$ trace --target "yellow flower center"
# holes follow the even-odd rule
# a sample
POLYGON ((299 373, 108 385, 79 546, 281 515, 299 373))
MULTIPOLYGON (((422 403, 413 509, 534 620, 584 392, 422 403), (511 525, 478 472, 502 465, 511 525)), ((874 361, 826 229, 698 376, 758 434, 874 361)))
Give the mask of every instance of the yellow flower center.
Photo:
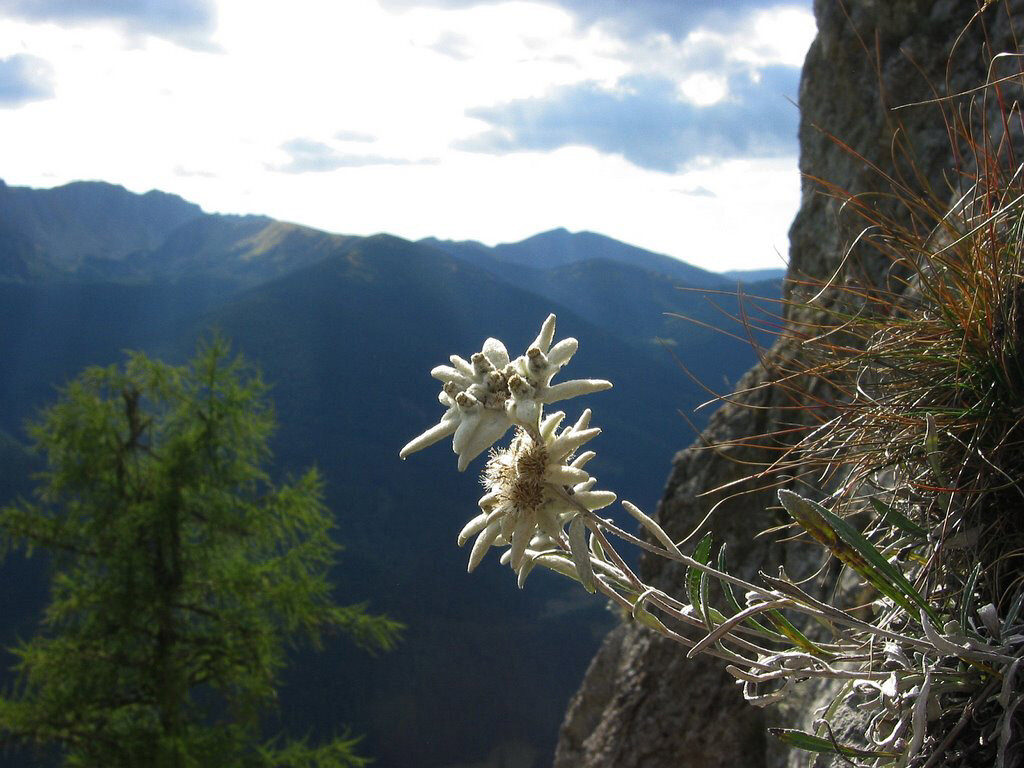
POLYGON ((493 451, 484 471, 482 481, 490 491, 499 494, 499 502, 522 512, 533 512, 545 502, 545 487, 544 474, 548 461, 546 446, 542 443, 537 445, 524 430, 520 429, 507 449, 493 451))

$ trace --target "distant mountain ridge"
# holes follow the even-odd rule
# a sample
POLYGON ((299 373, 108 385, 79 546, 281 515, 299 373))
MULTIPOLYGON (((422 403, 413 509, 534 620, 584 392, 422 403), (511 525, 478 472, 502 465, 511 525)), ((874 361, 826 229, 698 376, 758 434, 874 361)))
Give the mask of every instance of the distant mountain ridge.
MULTIPOLYGON (((545 269, 557 268, 594 261, 610 261, 638 268, 647 272, 664 275, 683 285, 700 288, 729 289, 735 287, 737 273, 722 275, 704 270, 669 256, 646 250, 597 233, 586 231, 573 233, 564 228, 557 228, 514 243, 500 244, 490 248, 476 241, 451 241, 428 238, 419 241, 446 251, 461 258, 471 259, 482 253, 487 253, 498 263, 545 269)), ((767 276, 755 275, 753 281, 774 278, 771 274, 767 276)))
POLYGON ((782 280, 785 276, 787 270, 783 267, 770 268, 743 270, 729 270, 720 274, 729 278, 743 282, 759 282, 769 280, 782 280))
MULTIPOLYGON (((12 188, 0 182, 0 282, 162 283, 187 281, 200 294, 187 302, 217 301, 236 292, 260 286, 333 256, 348 254, 371 238, 333 234, 263 216, 210 214, 177 196, 153 190, 139 196, 119 186, 100 182, 77 182, 51 189, 12 188)), ((569 309, 636 346, 670 342, 681 353, 708 340, 713 328, 742 313, 734 293, 743 274, 722 275, 592 232, 573 233, 561 227, 517 242, 489 247, 474 241, 459 242, 428 238, 413 243, 399 239, 411 253, 416 247, 429 248, 484 270, 507 283, 569 309), (696 321, 688 324, 672 316, 673 312, 696 321), (713 298, 706 291, 721 292, 721 298, 713 298)), ((743 286, 744 295, 772 300, 780 294, 778 274, 771 271, 753 271, 743 286)), ((724 360, 731 360, 735 352, 728 346, 717 351, 724 360)))
POLYGON ((179 225, 204 215, 200 207, 174 195, 153 190, 139 196, 120 186, 101 182, 75 182, 48 190, 8 186, 0 179, 0 231, 9 237, 23 238, 30 242, 35 256, 43 259, 57 269, 72 269, 84 259, 100 257, 117 261, 134 253, 154 249, 179 225))
MULTIPOLYGON (((301 659, 282 694, 281 718, 293 731, 325 734, 345 723, 366 736, 365 748, 381 768, 505 765, 501 753, 534 754, 533 768, 546 764, 566 702, 611 617, 601 604, 540 573, 523 592, 493 558, 467 578, 464 553, 453 542, 481 491, 473 478, 453 472, 450 448, 440 444, 402 464, 397 449, 441 414, 429 370, 452 353, 468 356, 491 334, 521 352, 548 312, 558 313, 558 337, 577 336, 581 343, 569 376, 610 378, 615 388, 565 408, 570 413, 592 405, 602 433, 592 467, 601 485, 653 512, 673 453, 694 434, 676 410, 689 411, 709 396, 676 367, 674 354, 698 377, 720 388, 748 368, 755 355, 744 343, 707 329, 738 309, 734 281, 599 235, 558 230, 492 249, 479 244, 336 235, 263 217, 206 214, 190 203, 163 193, 133 194, 111 184, 81 183, 57 190, 0 189, 0 281, 0 454, 8 474, 0 482, 0 504, 24 491, 38 458, 27 454, 23 424, 54 398, 56 389, 87 365, 120 362, 125 349, 139 349, 173 363, 187 359, 199 337, 216 327, 264 371, 282 427, 274 442, 275 470, 287 474, 315 464, 321 469, 345 549, 336 580, 346 598, 395 615, 410 626, 405 644, 381 659, 352 658, 349 646, 330 641, 323 657, 301 659), (672 310, 697 320, 692 324, 664 315, 672 310)), ((10 559, 0 566, 0 609, 0 688, 7 684, 3 647, 30 630, 45 591, 40 562, 10 559)), ((747 286, 745 292, 772 301, 780 285, 771 281, 747 286)))
MULTIPOLYGON (((121 186, 98 181, 79 181, 48 189, 9 186, 0 179, 0 279, 20 280, 64 278, 97 279, 180 278, 201 273, 235 277, 250 285, 314 262, 351 238, 261 216, 211 214, 176 195, 154 190, 139 195, 121 186)), ((517 242, 489 247, 474 241, 450 241, 427 237, 420 242, 469 261, 483 256, 485 262, 549 269, 598 260, 620 263, 669 277, 688 287, 730 289, 737 279, 752 282, 781 277, 775 270, 715 274, 665 255, 642 249, 593 232, 572 233, 560 227, 517 242)))

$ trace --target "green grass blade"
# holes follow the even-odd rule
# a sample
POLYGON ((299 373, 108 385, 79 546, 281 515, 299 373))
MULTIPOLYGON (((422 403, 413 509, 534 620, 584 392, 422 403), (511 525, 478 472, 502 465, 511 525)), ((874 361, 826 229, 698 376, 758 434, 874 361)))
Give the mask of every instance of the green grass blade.
POLYGON ((968 578, 962 595, 959 618, 961 627, 965 628, 969 627, 968 618, 971 614, 970 610, 976 585, 981 569, 981 564, 979 561, 975 566, 968 578))
POLYGON ((848 757, 881 758, 897 758, 899 753, 891 752, 866 750, 834 743, 830 740, 808 733, 792 729, 774 728, 768 728, 769 733, 788 745, 806 751, 821 753, 838 754, 848 757))
POLYGON ((1019 614, 1020 616, 1021 609, 1024 605, 1024 593, 1020 593, 1011 606, 1004 620, 1004 626, 1012 626, 1016 621, 1019 614))

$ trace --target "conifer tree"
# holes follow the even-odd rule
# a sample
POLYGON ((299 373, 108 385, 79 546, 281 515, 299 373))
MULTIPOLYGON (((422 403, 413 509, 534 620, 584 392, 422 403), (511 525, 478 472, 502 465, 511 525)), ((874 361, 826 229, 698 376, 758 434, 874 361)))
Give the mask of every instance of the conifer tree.
POLYGON ((202 345, 188 366, 175 367, 132 353, 123 367, 85 369, 30 429, 35 445, 47 461, 34 498, 0 509, 0 554, 13 548, 46 550, 52 557, 51 597, 39 634, 14 648, 20 681, 0 702, 0 742, 57 746, 67 766, 185 768, 243 766, 343 767, 365 765, 347 736, 317 747, 302 741, 265 740, 260 719, 273 704, 288 645, 301 637, 317 646, 326 632, 345 631, 364 650, 388 649, 396 640, 400 625, 359 605, 341 606, 333 601, 328 576, 338 548, 330 537, 331 517, 324 505, 322 482, 314 469, 288 484, 272 484, 266 469, 274 420, 261 377, 217 339, 202 345))

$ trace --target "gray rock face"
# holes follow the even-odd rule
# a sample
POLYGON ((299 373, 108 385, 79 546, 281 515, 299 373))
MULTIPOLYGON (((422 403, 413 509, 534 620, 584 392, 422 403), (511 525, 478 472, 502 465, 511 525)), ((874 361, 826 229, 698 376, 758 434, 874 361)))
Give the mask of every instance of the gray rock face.
MULTIPOLYGON (((953 196, 953 153, 939 104, 907 106, 983 84, 992 52, 1014 50, 1013 26, 1024 30, 1024 0, 996 2, 984 12, 988 51, 979 23, 959 37, 977 10, 975 3, 958 0, 814 0, 819 33, 807 55, 801 85, 800 169, 804 176, 801 207, 790 232, 790 296, 803 289, 800 280, 826 280, 840 269, 883 285, 890 265, 884 257, 868 250, 844 253, 863 223, 843 200, 855 194, 876 213, 910 224, 905 209, 871 193, 890 190, 886 175, 944 202, 953 196), (831 197, 818 179, 846 194, 831 197)), ((717 659, 686 660, 681 648, 637 626, 623 626, 611 633, 599 651, 567 713, 554 761, 555 768, 701 768, 715 766, 773 767, 785 765, 790 756, 763 732, 769 721, 793 723, 809 716, 809 700, 761 711, 745 703, 736 684, 717 659)), ((774 572, 781 563, 793 577, 809 572, 821 563, 821 552, 773 543, 769 537, 754 539, 753 534, 780 522, 773 488, 742 480, 773 461, 787 441, 784 435, 742 445, 736 440, 785 430, 800 418, 787 388, 765 385, 772 373, 761 365, 748 373, 737 389, 742 393, 715 413, 701 441, 677 455, 658 513, 663 525, 673 537, 683 538, 717 505, 709 525, 717 542, 727 541, 732 571, 749 578, 760 569, 774 572), (727 446, 713 451, 701 446, 722 442, 727 446), (700 495, 727 485, 727 490, 700 495)), ((672 564, 650 558, 642 562, 643 577, 664 588, 678 589, 684 574, 672 564)), ((769 364, 782 364, 797 351, 782 341, 768 355, 769 364)))

